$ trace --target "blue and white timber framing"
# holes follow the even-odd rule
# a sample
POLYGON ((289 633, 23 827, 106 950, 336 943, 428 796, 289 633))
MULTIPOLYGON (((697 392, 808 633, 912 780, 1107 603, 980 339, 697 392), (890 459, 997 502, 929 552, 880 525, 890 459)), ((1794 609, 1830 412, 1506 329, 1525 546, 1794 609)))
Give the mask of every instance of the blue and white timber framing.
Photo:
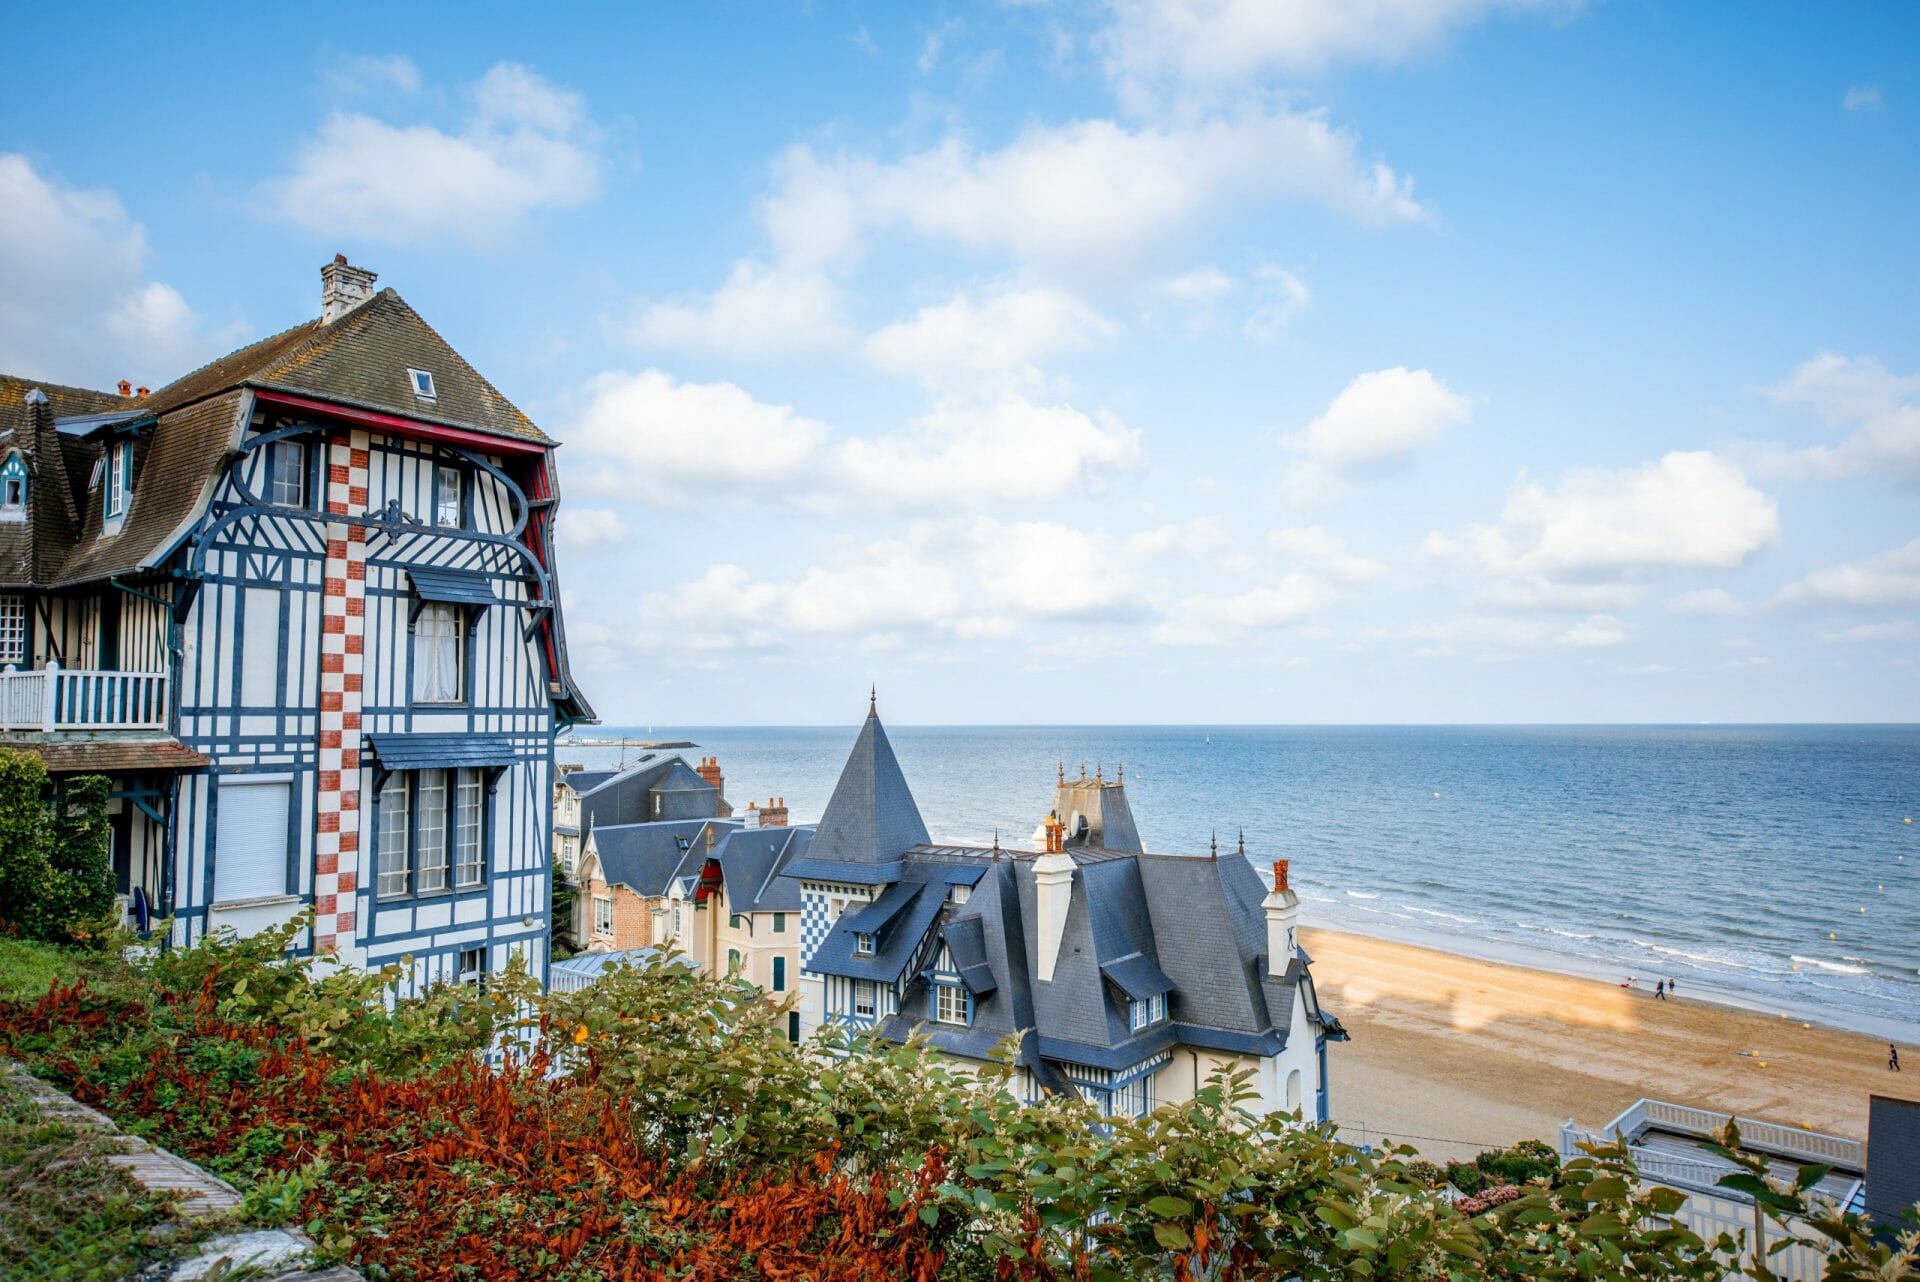
MULTIPOLYGON (((115 863, 123 893, 173 921, 173 943, 188 945, 221 926, 246 934, 313 911, 298 948, 364 968, 409 960, 402 991, 440 980, 476 980, 518 956, 544 981, 548 963, 555 735, 592 715, 568 672, 551 533, 558 494, 552 444, 390 290, 373 293, 371 275, 338 260, 324 269, 323 317, 241 350, 151 395, 57 416, 47 450, 94 452, 108 481, 75 498, 79 519, 66 567, 21 582, 33 669, 0 678, 58 688, 38 726, 13 715, 31 691, 0 688, 0 743, 41 752, 59 775, 106 772, 116 782, 115 863), (100 643, 104 615, 114 617, 111 654, 100 643), (113 481, 127 468, 116 514, 113 481), (84 667, 93 693, 70 678, 84 667)), ((0 596, 0 649, 10 607, 0 596)))

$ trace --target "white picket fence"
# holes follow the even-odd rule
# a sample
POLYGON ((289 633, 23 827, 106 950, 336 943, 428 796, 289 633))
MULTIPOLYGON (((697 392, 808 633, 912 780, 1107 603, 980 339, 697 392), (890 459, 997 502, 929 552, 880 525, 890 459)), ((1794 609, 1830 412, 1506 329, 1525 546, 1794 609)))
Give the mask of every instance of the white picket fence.
POLYGON ((0 673, 0 731, 35 730, 40 732, 131 729, 166 729, 169 710, 167 673, 131 672, 63 668, 51 661, 44 669, 21 671, 10 665, 0 673))

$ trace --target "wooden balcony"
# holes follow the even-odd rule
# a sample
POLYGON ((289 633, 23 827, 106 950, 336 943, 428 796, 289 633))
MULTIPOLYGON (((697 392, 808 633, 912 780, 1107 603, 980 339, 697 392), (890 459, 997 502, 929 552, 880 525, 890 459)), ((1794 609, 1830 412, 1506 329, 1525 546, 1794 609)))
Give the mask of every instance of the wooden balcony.
POLYGON ((0 675, 0 731, 35 731, 166 730, 169 708, 168 673, 64 669, 51 661, 44 669, 21 671, 10 665, 0 675))

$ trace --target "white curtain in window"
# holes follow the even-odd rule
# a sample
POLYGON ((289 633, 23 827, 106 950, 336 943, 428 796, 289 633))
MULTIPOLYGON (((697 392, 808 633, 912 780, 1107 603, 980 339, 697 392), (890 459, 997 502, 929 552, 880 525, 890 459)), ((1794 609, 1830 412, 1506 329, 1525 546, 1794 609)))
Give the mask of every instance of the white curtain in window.
POLYGON ((438 703, 459 702, 464 696, 462 674, 462 651, 464 640, 464 619, 456 607, 448 603, 430 602, 423 605, 415 625, 415 698, 417 702, 438 703))
POLYGON ((458 771, 455 825, 455 884, 463 888, 479 886, 483 881, 485 864, 482 836, 484 807, 483 778, 480 771, 470 769, 458 771))
POLYGON ((447 890, 448 885, 448 772, 444 770, 425 770, 418 772, 417 837, 419 870, 418 889, 422 894, 447 890))
POLYGON ((400 896, 408 893, 410 877, 409 844, 409 798, 408 777, 400 772, 389 777, 379 796, 378 867, 377 894, 381 897, 400 896))

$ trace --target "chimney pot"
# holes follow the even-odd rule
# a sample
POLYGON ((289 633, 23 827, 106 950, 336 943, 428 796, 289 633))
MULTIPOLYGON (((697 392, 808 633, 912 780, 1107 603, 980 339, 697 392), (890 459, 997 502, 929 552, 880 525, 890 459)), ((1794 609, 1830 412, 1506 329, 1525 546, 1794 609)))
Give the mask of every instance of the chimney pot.
POLYGON ((126 397, 132 397, 132 384, 130 380, 123 379, 118 382, 118 391, 121 396, 126 397))
POLYGON ((1279 891, 1285 891, 1289 889, 1289 860, 1285 859, 1275 860, 1273 865, 1274 879, 1274 890, 1279 891))
POLYGON ((139 399, 146 399, 150 393, 150 389, 146 387, 142 386, 135 389, 139 399))

